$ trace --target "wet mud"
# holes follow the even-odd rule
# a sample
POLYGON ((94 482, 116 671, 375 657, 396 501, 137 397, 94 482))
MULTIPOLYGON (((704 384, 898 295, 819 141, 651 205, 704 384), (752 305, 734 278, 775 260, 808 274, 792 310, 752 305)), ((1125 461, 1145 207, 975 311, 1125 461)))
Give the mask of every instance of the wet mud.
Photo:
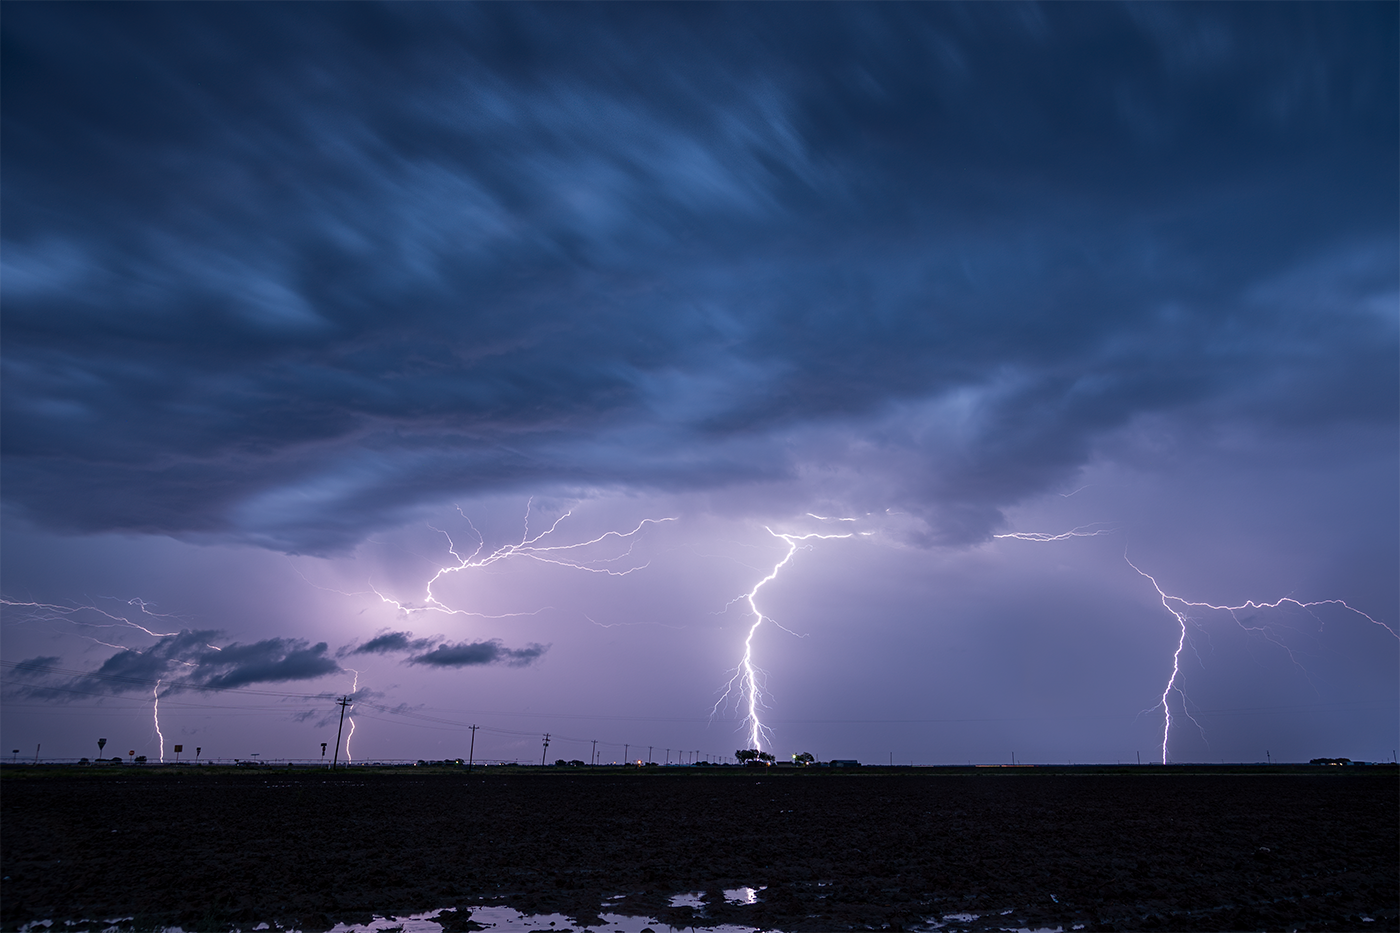
POLYGON ((475 929, 469 908, 488 903, 568 916, 577 927, 600 924, 599 912, 645 915, 677 927, 734 924, 773 930, 1078 928, 1086 930, 1397 930, 1400 895, 1400 781, 1390 768, 1371 771, 1224 773, 1094 770, 783 772, 479 770, 475 772, 156 771, 11 773, 0 784, 0 923, 6 931, 37 920, 72 921, 130 917, 133 929, 246 930, 263 921, 309 931, 444 908, 440 923, 448 931, 475 929), (723 891, 754 888, 753 903, 737 903, 723 891))

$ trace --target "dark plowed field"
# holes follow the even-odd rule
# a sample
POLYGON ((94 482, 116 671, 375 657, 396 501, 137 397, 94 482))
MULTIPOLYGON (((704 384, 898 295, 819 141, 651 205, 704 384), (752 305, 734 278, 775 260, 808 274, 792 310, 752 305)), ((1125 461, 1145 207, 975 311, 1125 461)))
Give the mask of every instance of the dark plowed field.
MULTIPOLYGON (((134 916, 137 928, 180 923, 186 930, 249 929, 261 920, 318 931, 340 921, 486 903, 570 915, 578 926, 596 922, 603 897, 626 893, 625 910, 678 925, 726 922, 793 931, 921 926, 927 917, 978 914, 953 928, 1168 929, 1172 930, 1397 929, 1400 867, 1400 786, 1394 769, 1212 773, 1151 769, 1130 773, 1071 770, 880 772, 529 771, 427 772, 86 772, 14 773, 4 778, 0 921, 8 931, 28 921, 134 916), (766 886, 755 905, 725 905, 720 890, 766 886), (670 894, 707 891, 705 911, 667 907, 670 894)), ((468 928, 459 913, 448 927, 468 928)))

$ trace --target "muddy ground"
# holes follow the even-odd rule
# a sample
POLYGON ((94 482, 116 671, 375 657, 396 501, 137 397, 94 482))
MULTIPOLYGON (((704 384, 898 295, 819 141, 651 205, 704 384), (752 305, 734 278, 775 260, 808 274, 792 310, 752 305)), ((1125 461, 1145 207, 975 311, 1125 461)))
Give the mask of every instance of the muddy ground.
MULTIPOLYGON (((1400 782, 1394 769, 1276 769, 1249 773, 1095 769, 784 771, 486 769, 473 772, 122 770, 10 772, 0 782, 0 925, 11 931, 27 921, 133 917, 137 929, 177 923, 186 930, 250 929, 260 921, 322 931, 336 922, 489 903, 569 915, 577 927, 596 923, 604 897, 627 895, 615 912, 650 916, 678 926, 727 922, 786 931, 926 927, 925 918, 977 914, 953 929, 1036 928, 1215 930, 1347 929, 1396 930, 1400 885, 1400 782), (721 890, 766 886, 754 905, 726 905, 721 890), (672 893, 706 891, 704 908, 669 908, 672 893)), ((472 929, 463 911, 442 914, 447 929, 472 929)))

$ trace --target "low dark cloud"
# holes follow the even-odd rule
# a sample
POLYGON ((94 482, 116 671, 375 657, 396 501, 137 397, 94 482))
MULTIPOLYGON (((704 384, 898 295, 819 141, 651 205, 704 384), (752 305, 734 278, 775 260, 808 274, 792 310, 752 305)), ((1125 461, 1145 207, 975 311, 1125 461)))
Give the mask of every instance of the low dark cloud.
POLYGON ((214 691, 263 684, 313 680, 342 670, 327 654, 327 643, 311 644, 295 638, 270 638, 247 644, 234 643, 219 648, 210 643, 221 637, 219 631, 186 631, 160 637, 156 644, 144 649, 124 649, 107 658, 96 670, 66 678, 61 669, 55 671, 59 658, 32 658, 15 666, 14 672, 45 674, 41 683, 29 682, 15 685, 21 692, 61 699, 86 694, 150 693, 158 683, 161 694, 185 690, 214 691))
POLYGON ((13 674, 22 675, 46 675, 61 664, 61 658, 54 656, 37 656, 15 663, 11 669, 13 674))
POLYGON ((6 508, 44 527, 244 541, 291 551, 331 553, 446 497, 515 490, 786 488, 785 495, 904 510, 923 521, 922 541, 955 544, 984 539, 1010 504, 1066 483, 1110 436, 1136 423, 1306 434, 1348 425, 1389 432, 1397 417, 1397 9, 1393 4, 749 6, 318 5, 32 5, 8 7, 3 27, 4 297, 3 446, 6 508))
POLYGON ((450 644, 440 644, 431 651, 407 659, 408 664, 458 668, 502 663, 512 667, 524 667, 539 659, 548 650, 548 646, 533 643, 518 649, 505 648, 497 638, 478 642, 450 644))
POLYGON ((416 639, 411 632, 392 631, 379 634, 356 646, 342 649, 341 654, 349 656, 417 652, 404 660, 406 664, 456 668, 495 664, 503 664, 513 667, 524 667, 539 659, 548 650, 548 646, 533 643, 518 649, 506 648, 498 638, 476 642, 444 643, 442 635, 416 639))
POLYGON ((433 645, 433 639, 415 639, 411 632, 387 632, 374 637, 352 648, 342 649, 342 653, 352 655, 385 654, 394 652, 421 651, 433 645))

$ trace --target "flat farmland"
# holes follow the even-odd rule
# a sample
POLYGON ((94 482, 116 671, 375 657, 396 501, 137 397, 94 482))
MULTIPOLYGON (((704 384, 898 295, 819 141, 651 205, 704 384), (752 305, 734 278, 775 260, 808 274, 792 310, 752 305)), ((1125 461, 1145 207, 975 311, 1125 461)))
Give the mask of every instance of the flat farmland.
POLYGON ((955 929, 1039 928, 1216 930, 1341 929, 1396 930, 1400 885, 1400 781, 1394 768, 866 769, 852 772, 719 769, 525 769, 340 771, 122 768, 106 770, 10 770, 0 781, 0 922, 7 931, 37 920, 73 921, 128 917, 136 929, 225 930, 265 922, 312 931, 381 916, 463 907, 444 927, 467 930, 466 907, 503 904, 531 913, 564 913, 578 926, 597 925, 600 910, 646 916, 680 927, 731 923, 780 931, 930 928, 930 917, 955 929), (726 904, 723 889, 758 888, 756 904, 726 904), (670 908, 672 894, 700 892, 704 906, 670 908))

